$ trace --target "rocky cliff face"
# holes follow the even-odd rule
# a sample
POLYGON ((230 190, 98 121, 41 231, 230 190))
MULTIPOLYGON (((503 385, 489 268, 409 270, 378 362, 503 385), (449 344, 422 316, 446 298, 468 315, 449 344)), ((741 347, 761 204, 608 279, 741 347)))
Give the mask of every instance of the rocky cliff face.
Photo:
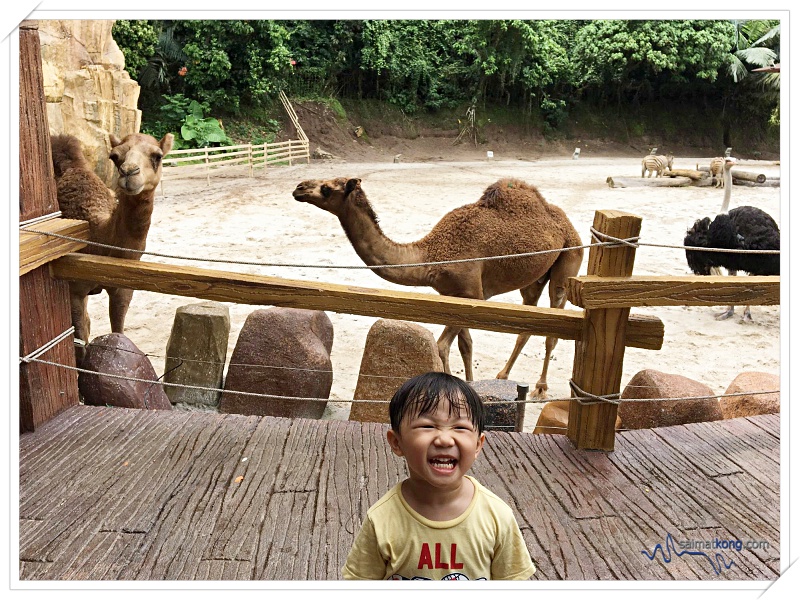
POLYGON ((38 24, 42 58, 43 80, 50 134, 65 133, 75 135, 80 141, 87 159, 107 185, 112 185, 115 175, 113 164, 107 157, 111 147, 108 138, 110 132, 120 137, 140 131, 141 111, 137 109, 140 87, 124 69, 124 57, 111 35, 114 20, 39 20, 38 24))

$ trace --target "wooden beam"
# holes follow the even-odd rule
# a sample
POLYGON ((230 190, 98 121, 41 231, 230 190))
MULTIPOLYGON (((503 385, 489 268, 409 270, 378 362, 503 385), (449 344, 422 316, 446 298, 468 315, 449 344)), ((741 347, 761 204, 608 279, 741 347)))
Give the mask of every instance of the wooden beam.
POLYGON ((647 178, 635 177, 607 177, 607 185, 612 188, 641 187, 685 187, 692 184, 692 180, 687 177, 670 177, 665 175, 661 177, 651 177, 647 178))
MULTIPOLYGON (((83 248, 86 244, 58 238, 44 234, 28 232, 21 228, 19 234, 19 244, 20 256, 19 275, 21 276, 55 259, 83 248)), ((30 229, 88 240, 89 234, 88 222, 80 220, 53 218, 27 227, 30 229)))
POLYGON ((654 276, 610 277, 583 276, 569 279, 566 298, 573 304, 586 309, 651 306, 780 305, 780 276, 654 276))
MULTIPOLYGON (((451 297, 424 293, 374 289, 334 284, 283 279, 279 278, 80 254, 69 254, 50 263, 51 275, 57 279, 95 281, 104 285, 219 301, 321 310, 419 322, 453 325, 516 334, 521 333, 575 340, 580 336, 584 312, 451 297)), ((632 347, 659 349, 663 340, 663 324, 659 319, 640 317, 631 320, 632 333, 628 341, 632 347)))
MULTIPOLYGON (((575 359, 573 365, 572 381, 579 390, 595 396, 604 396, 620 393, 629 307, 586 310, 581 336, 575 345, 575 359)), ((573 398, 570 402, 567 436, 578 449, 613 451, 618 406, 609 402, 582 404, 577 401, 578 393, 573 389, 573 398)), ((588 274, 600 277, 629 277, 632 273, 636 248, 631 246, 607 246, 593 245, 590 250, 587 269, 588 274)), ((626 239, 639 236, 642 218, 622 211, 596 211, 592 229, 602 234, 618 239, 626 239)))

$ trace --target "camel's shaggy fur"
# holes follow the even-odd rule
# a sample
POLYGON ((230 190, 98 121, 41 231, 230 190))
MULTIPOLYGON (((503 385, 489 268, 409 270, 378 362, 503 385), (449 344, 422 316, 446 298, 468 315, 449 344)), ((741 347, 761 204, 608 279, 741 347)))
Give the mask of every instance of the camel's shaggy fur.
MULTIPOLYGON (((173 135, 168 133, 160 142, 145 134, 131 134, 121 140, 114 135, 110 136, 111 147, 110 158, 117 167, 116 193, 112 192, 92 170, 82 153, 79 141, 72 135, 58 135, 51 138, 52 159, 56 179, 59 207, 64 217, 89 221, 90 241, 107 244, 138 251, 144 251, 152 213, 154 194, 161 177, 161 159, 172 149, 173 135)), ((76 339, 89 343, 90 321, 87 309, 87 295, 101 292, 104 287, 92 282, 71 282, 69 286, 72 317, 76 339)), ((134 290, 118 288, 105 288, 109 295, 109 311, 112 333, 123 333, 125 318, 134 290)), ((138 260, 141 253, 109 249, 89 245, 81 252, 138 260)), ((83 348, 77 348, 76 354, 79 364, 84 354, 83 348)))
MULTIPOLYGON (((314 180, 301 182, 292 193, 296 200, 310 203, 337 216, 354 249, 367 265, 422 263, 525 253, 564 248, 576 249, 518 258, 373 270, 382 278, 401 285, 433 287, 440 294, 465 298, 485 299, 517 289, 521 292, 524 304, 535 305, 549 280, 550 307, 564 307, 567 278, 577 275, 583 256, 580 237, 562 209, 546 202, 535 187, 517 179, 503 179, 489 186, 477 202, 454 209, 443 217, 426 236, 416 242, 399 244, 388 239, 379 226, 377 217, 357 178, 337 178, 328 181, 314 180)), ((447 325, 437 343, 445 370, 449 372, 449 353, 451 344, 457 335, 467 381, 472 381, 472 342, 468 329, 447 325)), ((547 338, 543 371, 535 390, 536 395, 544 396, 547 389, 546 376, 549 360, 558 338, 547 338)), ((505 380, 529 336, 520 335, 510 358, 498 377, 505 380)))

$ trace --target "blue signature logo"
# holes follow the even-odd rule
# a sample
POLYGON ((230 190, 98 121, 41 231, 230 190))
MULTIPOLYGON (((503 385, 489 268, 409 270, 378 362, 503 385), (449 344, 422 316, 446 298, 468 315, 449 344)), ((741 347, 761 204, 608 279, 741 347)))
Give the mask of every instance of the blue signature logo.
POLYGON ((706 552, 695 550, 694 551, 686 550, 678 551, 675 547, 675 543, 673 537, 668 533, 665 540, 666 554, 663 546, 659 542, 654 548, 652 554, 645 550, 641 551, 644 555, 648 557, 651 561, 655 559, 656 554, 660 552, 662 558, 665 563, 671 562, 673 551, 677 557, 687 554, 697 556, 704 556, 709 562, 716 575, 718 575, 722 572, 723 568, 729 569, 735 564, 732 559, 728 564, 725 558, 721 553, 716 553, 713 560, 706 552))

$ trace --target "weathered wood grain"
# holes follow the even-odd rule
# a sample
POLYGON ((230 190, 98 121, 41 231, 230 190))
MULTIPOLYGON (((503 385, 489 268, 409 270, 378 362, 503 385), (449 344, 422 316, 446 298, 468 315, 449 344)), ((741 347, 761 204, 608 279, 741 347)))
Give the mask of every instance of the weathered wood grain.
MULTIPOLYGON (((20 578, 24 580, 339 580, 341 567, 369 506, 407 474, 404 461, 390 453, 384 424, 76 406, 20 437, 20 578)), ((537 568, 535 579, 642 580, 705 580, 776 579, 779 566, 778 490, 779 420, 772 414, 757 417, 620 433, 615 453, 578 452, 564 436, 492 432, 471 473, 512 507, 537 568), (663 543, 668 533, 678 540, 737 539, 767 540, 770 548, 726 554, 736 565, 716 576, 705 557, 687 556, 650 560, 641 553, 663 543)))
MULTIPOLYGON (((578 339, 584 318, 581 311, 536 307, 412 292, 385 290, 236 273, 230 272, 77 254, 71 254, 49 263, 53 277, 66 280, 86 280, 133 289, 200 298, 209 300, 321 310, 419 322, 456 325, 509 333, 528 333, 565 339, 578 339)), ((663 324, 658 320, 639 317, 629 337, 630 346, 647 348, 659 347, 663 336, 663 324)))
POLYGON ((82 243, 46 235, 47 232, 85 240, 89 239, 89 229, 88 222, 79 220, 54 218, 28 226, 28 229, 45 232, 40 234, 26 231, 22 228, 19 233, 19 250, 20 256, 19 275, 21 276, 28 272, 70 252, 76 252, 87 245, 82 243))
POLYGON ((730 305, 780 305, 780 276, 656 276, 600 277, 587 275, 568 280, 567 296, 569 301, 575 305, 586 309, 652 306, 707 306, 730 305))

